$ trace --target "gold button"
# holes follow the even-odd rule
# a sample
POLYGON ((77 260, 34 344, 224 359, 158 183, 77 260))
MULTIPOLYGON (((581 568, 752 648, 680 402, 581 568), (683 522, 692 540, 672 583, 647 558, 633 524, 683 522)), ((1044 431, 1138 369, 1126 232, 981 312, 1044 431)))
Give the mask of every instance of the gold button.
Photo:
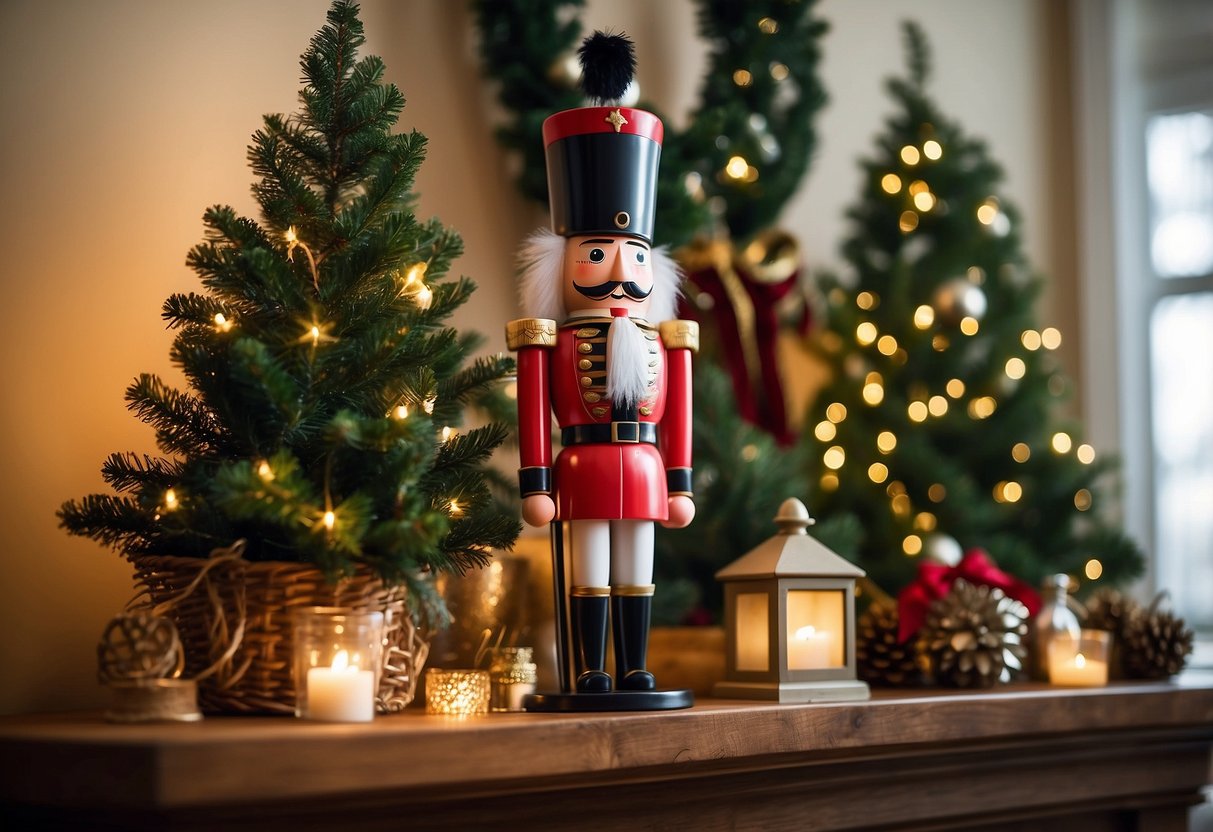
POLYGON ((593 348, 591 344, 587 343, 582 343, 578 345, 578 351, 584 354, 591 352, 593 348))
POLYGON ((591 338, 600 335, 600 330, 593 328, 581 328, 576 333, 576 338, 591 338))
POLYGON ((589 388, 593 383, 593 379, 587 376, 582 376, 580 379, 581 386, 589 388))
POLYGON ((591 403, 595 403, 601 400, 602 396, 598 393, 594 392, 586 392, 583 397, 586 401, 591 403))
POLYGON ((581 359, 578 363, 579 369, 584 370, 589 370, 594 365, 590 359, 581 359))
POLYGON ((608 408, 599 406, 592 408, 591 412, 594 417, 599 418, 605 416, 608 412, 608 408))
POLYGON ((639 413, 644 416, 648 416, 652 414, 652 407, 643 406, 639 408, 639 413))

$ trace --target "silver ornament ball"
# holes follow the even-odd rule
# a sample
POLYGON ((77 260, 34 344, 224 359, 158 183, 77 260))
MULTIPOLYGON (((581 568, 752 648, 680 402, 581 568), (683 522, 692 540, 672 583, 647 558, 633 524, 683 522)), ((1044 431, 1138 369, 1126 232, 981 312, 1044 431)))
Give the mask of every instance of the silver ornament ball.
POLYGON ((932 296, 931 304, 939 321, 947 325, 957 325, 964 317, 971 317, 979 321, 984 317, 987 309, 987 299, 983 290, 963 277, 957 277, 946 281, 936 288, 932 296))

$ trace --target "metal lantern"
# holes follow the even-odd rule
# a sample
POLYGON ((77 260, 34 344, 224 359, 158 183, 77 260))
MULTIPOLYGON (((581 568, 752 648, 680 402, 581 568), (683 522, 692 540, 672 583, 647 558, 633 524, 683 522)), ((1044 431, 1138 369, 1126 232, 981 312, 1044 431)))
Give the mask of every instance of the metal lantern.
POLYGON ((795 702, 862 700, 871 696, 867 684, 857 679, 855 655, 855 582, 865 573, 807 534, 806 528, 814 522, 800 499, 785 499, 774 519, 780 532, 715 575, 723 583, 725 595, 726 678, 715 686, 715 696, 795 702))

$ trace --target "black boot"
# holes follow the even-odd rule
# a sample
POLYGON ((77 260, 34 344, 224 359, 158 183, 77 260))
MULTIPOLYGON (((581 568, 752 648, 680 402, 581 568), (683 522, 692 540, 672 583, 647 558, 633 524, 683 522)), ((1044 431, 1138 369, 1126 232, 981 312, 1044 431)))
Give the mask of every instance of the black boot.
POLYGON ((575 649, 576 690, 580 693, 602 693, 611 691, 611 677, 604 671, 606 647, 608 600, 607 595, 585 596, 573 594, 570 599, 571 619, 575 649))
POLYGON ((616 664, 616 674, 619 690, 650 691, 656 688, 654 676, 645 669, 651 617, 652 595, 612 595, 612 619, 616 664))

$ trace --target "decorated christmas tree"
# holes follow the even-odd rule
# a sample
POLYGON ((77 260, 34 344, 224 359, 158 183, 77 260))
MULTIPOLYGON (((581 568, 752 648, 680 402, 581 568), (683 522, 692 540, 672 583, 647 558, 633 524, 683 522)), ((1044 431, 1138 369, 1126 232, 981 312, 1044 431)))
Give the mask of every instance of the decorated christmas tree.
MULTIPOLYGON (((699 102, 681 132, 666 127, 658 185, 655 242, 670 246, 688 275, 684 316, 701 320, 703 349, 696 362, 694 455, 697 519, 686 529, 657 535, 659 592, 655 615, 661 622, 719 619, 721 594, 713 573, 769 536, 770 520, 785 497, 806 495, 803 463, 777 440, 790 440, 773 344, 781 321, 776 305, 799 291, 799 254, 794 239, 769 229, 807 170, 816 141, 813 119, 826 100, 816 74, 825 24, 812 15, 814 2, 697 0, 697 28, 709 51, 699 102)), ((508 119, 497 131, 502 145, 520 154, 519 190, 540 203, 548 198, 541 124, 550 114, 582 104, 573 50, 581 37, 580 0, 532 0, 507 3, 481 0, 475 4, 486 76, 493 79, 508 119)), ((846 535, 836 526, 820 523, 813 531, 844 551, 846 535)), ((646 102, 643 106, 661 116, 661 108, 646 102)), ((806 323, 802 305, 796 322, 806 323)))
POLYGON ((189 384, 183 391, 150 374, 140 375, 125 392, 128 408, 154 429, 161 456, 117 452, 104 462, 103 476, 117 494, 97 494, 63 504, 62 526, 134 555, 159 554, 204 558, 214 550, 244 540, 244 556, 251 561, 295 561, 317 565, 332 580, 362 567, 392 584, 407 583, 418 601, 433 600, 426 574, 484 565, 492 548, 511 546, 519 523, 491 495, 486 460, 508 433, 501 422, 460 430, 467 409, 490 401, 513 364, 504 357, 470 359, 481 339, 443 324, 475 289, 469 278, 446 279, 462 248, 459 236, 436 220, 417 220, 413 180, 426 152, 424 135, 391 132, 406 102, 395 85, 383 82, 384 65, 377 56, 358 57, 364 38, 356 4, 338 0, 302 58, 301 110, 293 116, 268 115, 248 150, 261 222, 219 205, 204 212, 205 238, 186 258, 205 291, 170 296, 162 315, 176 334, 170 356, 189 384))
POLYGON ((1083 442, 1077 425, 1058 420, 1058 403, 1071 390, 1054 354, 1061 337, 1056 328, 1039 326, 1032 305, 1042 285, 1023 255, 1020 215, 1001 192, 1003 176, 983 142, 968 135, 928 97, 928 49, 919 28, 907 24, 908 77, 891 81, 888 88, 897 106, 863 166, 863 195, 849 212, 851 231, 843 246, 848 272, 825 281, 830 317, 820 340, 834 379, 820 394, 807 427, 814 513, 857 516, 865 533, 858 560, 876 582, 892 592, 909 581, 921 557, 951 560, 964 548, 984 548, 1003 569, 1037 585, 1048 574, 1062 572, 1104 582, 1122 581, 1139 573, 1142 558, 1136 546, 1112 524, 1107 493, 1114 463, 1083 442))

